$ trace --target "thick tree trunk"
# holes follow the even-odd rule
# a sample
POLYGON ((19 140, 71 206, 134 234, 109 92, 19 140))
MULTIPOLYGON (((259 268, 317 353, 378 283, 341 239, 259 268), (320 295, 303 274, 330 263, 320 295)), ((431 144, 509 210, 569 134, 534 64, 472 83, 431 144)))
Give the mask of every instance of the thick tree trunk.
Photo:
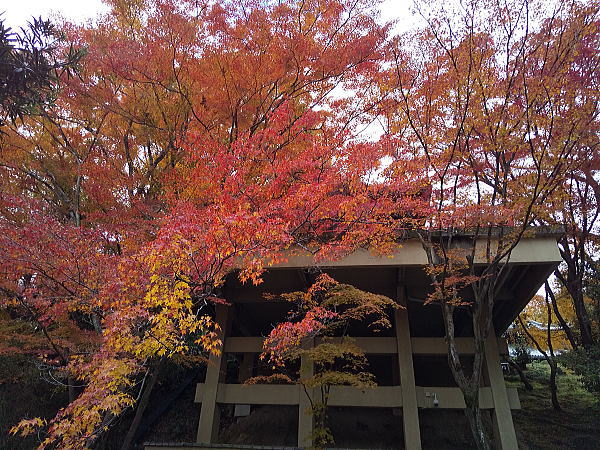
POLYGON ((594 343, 594 337, 592 333, 591 322, 589 315, 584 302, 583 290, 582 275, 577 273, 576 262, 573 257, 569 252, 568 242, 566 240, 560 244, 564 245, 560 250, 563 260, 567 265, 567 272, 565 277, 559 270, 555 270, 554 274, 567 290, 571 296, 577 319, 577 323, 580 334, 580 342, 586 348, 590 348, 594 343))
POLYGON ((472 434, 474 440, 476 445, 479 450, 492 450, 491 441, 484 423, 483 422, 481 412, 479 405, 478 390, 464 395, 466 405, 465 412, 472 434))
POLYGON ((576 297, 573 298, 574 302, 575 309, 578 320, 580 331, 581 342, 584 347, 588 349, 594 345, 594 338, 592 332, 591 321, 588 313, 584 303, 583 292, 577 292, 576 297))

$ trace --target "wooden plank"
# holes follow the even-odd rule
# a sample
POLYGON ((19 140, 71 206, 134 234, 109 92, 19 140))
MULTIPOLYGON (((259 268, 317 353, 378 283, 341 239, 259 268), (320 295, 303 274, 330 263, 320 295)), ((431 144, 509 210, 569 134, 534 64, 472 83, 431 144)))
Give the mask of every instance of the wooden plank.
MULTIPOLYGON (((219 383, 217 399, 217 403, 234 404, 275 405, 298 405, 299 401, 299 393, 301 388, 297 385, 278 385, 258 384, 254 385, 232 384, 227 384, 219 383)), ((202 403, 204 395, 205 383, 198 383, 195 396, 195 402, 202 403)))
MULTIPOLYGON (((417 389, 418 404, 420 408, 443 409, 464 409, 465 405, 464 398, 459 388, 455 387, 419 387, 417 389), (434 405, 433 401, 436 396, 438 400, 438 406, 434 405)), ((481 387, 479 395, 479 405, 481 409, 494 409, 494 402, 491 387, 481 387)), ((509 395, 509 402, 511 409, 520 409, 521 407, 516 388, 509 388, 507 391, 509 395)))
POLYGON ((396 339, 400 377, 401 389, 401 397, 403 416, 404 443, 406 449, 421 450, 421 445, 420 428, 413 362, 413 352, 409 324, 408 313, 406 307, 406 298, 404 286, 399 285, 397 288, 397 300, 401 307, 395 310, 395 319, 396 339))
POLYGON ((493 415, 494 425, 496 430, 497 442, 502 450, 518 450, 517 440, 512 417, 510 405, 505 382, 500 363, 499 354, 496 337, 494 334, 490 334, 486 340, 485 345, 485 363, 492 393, 494 406, 493 415))
MULTIPOLYGON (((359 249, 343 258, 332 261, 322 261, 317 264, 322 267, 359 267, 382 266, 424 266, 428 263, 426 254, 420 242, 415 239, 407 239, 398 248, 389 255, 379 256, 366 249, 359 249)), ((522 239, 512 251, 510 257, 510 263, 516 263, 523 264, 557 262, 561 261, 560 254, 556 243, 557 237, 553 236, 540 236, 522 239)), ((294 249, 282 253, 283 261, 273 266, 273 268, 300 268, 311 267, 316 264, 313 255, 301 249, 294 249)), ((488 244, 488 238, 477 239, 476 245, 475 264, 488 264, 485 255, 485 250, 488 244)), ((491 238, 492 249, 498 245, 498 238, 491 238)))
MULTIPOLYGON (((460 389, 456 387, 417 387, 417 392, 418 404, 420 408, 439 409, 465 409, 464 397, 460 389), (433 400, 437 398, 438 404, 436 406, 433 400)), ((479 405, 481 409, 490 409, 494 407, 490 388, 486 387, 480 388, 479 399, 479 405)))
POLYGON ((363 390, 349 386, 333 386, 331 389, 329 403, 330 406, 350 407, 354 406, 365 407, 382 407, 389 408, 402 407, 402 392, 400 386, 380 386, 371 388, 367 388, 363 390))
MULTIPOLYGON (((305 395, 301 387, 297 385, 259 385, 219 384, 217 402, 231 404, 251 404, 298 405, 300 397, 305 395)), ((394 408, 403 406, 401 386, 379 386, 362 390, 348 386, 335 386, 331 388, 330 406, 387 407, 394 408)), ((426 387, 416 386, 417 403, 419 408, 460 409, 464 409, 465 405, 460 389, 455 387, 426 387), (437 394, 439 406, 435 407, 433 403, 433 393, 437 394), (424 394, 432 394, 428 397, 424 394)), ((490 409, 494 407, 491 387, 482 387, 480 391, 480 409, 490 409)), ((507 388, 507 393, 511 409, 521 409, 517 388, 507 388)), ((203 398, 204 383, 198 383, 196 391, 195 402, 201 403, 203 398)))
MULTIPOLYGON (((363 349, 367 354, 395 354, 397 350, 396 338, 392 337, 355 337, 354 339, 357 345, 363 349)), ((226 341, 224 351, 230 353, 262 353, 264 337, 229 337, 226 341)), ((447 354, 447 345, 444 338, 431 338, 427 337, 415 338, 411 338, 411 347, 414 354, 424 354, 443 355, 447 354)), ((457 344, 460 353, 465 354, 473 353, 474 349, 472 338, 457 338, 457 344)), ((498 346, 501 354, 508 354, 507 342, 503 339, 499 339, 498 346)), ((316 344, 322 342, 322 338, 316 338, 316 344)))
MULTIPOLYGON (((420 338, 411 338, 412 348, 414 354, 446 355, 448 351, 448 348, 444 338, 436 338, 422 337, 420 338)), ((457 345, 459 353, 464 354, 472 354, 474 351, 474 346, 471 338, 456 338, 457 345)))
MULTIPOLYGON (((219 419, 219 409, 216 402, 219 381, 223 359, 222 360, 223 351, 217 355, 211 354, 207 365, 206 380, 202 393, 202 403, 197 434, 197 442, 210 443, 216 439, 218 433, 219 419)), ((216 305, 216 321, 220 325, 221 329, 219 338, 223 340, 226 333, 227 323, 228 307, 224 305, 216 305)))
MULTIPOLYGON (((421 337, 419 338, 411 338, 412 348, 414 354, 447 355, 447 344, 444 338, 439 338, 421 337)), ((459 353, 464 354, 474 354, 474 344, 472 338, 456 338, 457 345, 459 353)), ((506 341, 503 339, 499 339, 498 346, 501 354, 508 354, 508 347, 506 341)))
MULTIPOLYGON (((351 337, 355 344, 368 354, 397 354, 397 345, 395 337, 351 337)), ((335 342, 341 340, 341 338, 319 338, 315 338, 315 345, 318 345, 327 340, 335 342)))
POLYGON ((230 384, 222 384, 219 388, 217 399, 218 403, 239 404, 283 405, 298 405, 300 389, 299 385, 252 385, 230 384))
POLYGON ((506 389, 510 406, 511 410, 516 409, 521 409, 521 405, 520 400, 518 393, 518 389, 516 388, 511 387, 506 389))
MULTIPOLYGON (((396 341, 394 337, 356 337, 351 339, 360 347, 367 353, 372 354, 395 354, 397 350, 396 341)), ((230 353, 259 353, 263 351, 263 346, 264 338, 260 337, 229 337, 225 344, 225 352, 230 353)), ((322 342, 324 338, 315 338, 316 346, 322 342)), ((329 339, 336 339, 334 338, 326 338, 329 339)))

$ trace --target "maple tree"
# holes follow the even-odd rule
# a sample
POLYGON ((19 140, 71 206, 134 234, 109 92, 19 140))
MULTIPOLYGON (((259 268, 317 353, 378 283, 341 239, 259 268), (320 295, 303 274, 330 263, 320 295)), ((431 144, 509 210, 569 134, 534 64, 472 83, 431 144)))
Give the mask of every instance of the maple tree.
POLYGON ((589 348, 597 343, 597 337, 594 331, 593 318, 590 308, 591 304, 585 300, 585 289, 592 272, 591 267, 593 263, 592 255, 597 251, 597 221, 599 214, 598 203, 600 192, 597 180, 594 152, 597 152, 597 144, 587 148, 586 157, 591 156, 588 162, 579 170, 572 172, 565 186, 562 200, 556 214, 558 218, 557 222, 562 223, 566 231, 560 242, 560 250, 564 265, 555 270, 554 275, 569 295, 576 314, 572 321, 564 317, 556 305, 555 295, 552 291, 552 299, 556 315, 569 340, 570 346, 574 349, 580 347, 589 348))
MULTIPOLYGON (((361 103, 329 98, 328 93, 374 67, 386 32, 369 14, 372 5, 365 2, 288 2, 259 7, 252 4, 205 5, 165 1, 142 2, 112 1, 112 12, 90 28, 65 25, 69 37, 88 51, 79 78, 62 79, 63 88, 54 108, 26 118, 23 124, 8 128, 2 151, 1 245, 7 256, 2 261, 2 299, 11 316, 36 323, 58 358, 57 365, 86 388, 48 424, 42 446, 80 447, 91 445, 125 409, 133 406, 136 375, 149 372, 159 359, 185 353, 207 354, 220 351, 212 310, 225 274, 239 267, 242 280, 258 281, 264 266, 279 259, 279 252, 295 244, 307 247, 315 243, 331 254, 322 236, 340 234, 374 203, 369 192, 354 197, 352 188, 371 167, 347 176, 339 162, 363 147, 351 142, 353 118, 365 108, 361 103), (91 335, 81 346, 78 339, 58 340, 54 331, 69 324, 91 335)), ((23 420, 12 432, 30 433, 44 422, 40 419, 23 420)))
POLYGON ((346 284, 340 284, 326 274, 321 274, 306 292, 283 293, 282 298, 294 305, 288 321, 278 324, 264 341, 261 357, 280 370, 269 376, 253 377, 245 382, 249 384, 276 382, 295 382, 301 384, 310 403, 311 413, 315 423, 311 439, 316 449, 334 445, 334 438, 328 426, 327 411, 331 387, 342 385, 363 388, 376 386, 374 376, 368 372, 368 364, 365 353, 348 334, 348 328, 357 323, 366 323, 371 331, 377 332, 390 327, 389 313, 399 306, 395 301, 385 296, 367 292, 346 284), (314 365, 314 371, 296 373, 289 369, 289 364, 301 359, 301 366, 314 365), (314 344, 315 338, 321 338, 320 342, 314 344))
POLYGON ((577 96, 577 104, 585 108, 593 108, 586 113, 590 118, 587 128, 580 131, 579 164, 570 170, 566 181, 561 187, 559 194, 550 209, 553 212, 551 222, 560 224, 564 227, 565 233, 559 242, 559 247, 564 263, 553 273, 571 297, 576 313, 576 320, 569 323, 562 319, 560 312, 555 306, 556 317, 565 331, 573 348, 581 346, 588 348, 596 342, 597 338, 592 331, 592 322, 589 310, 584 301, 584 293, 590 258, 596 252, 597 242, 597 228, 599 191, 597 178, 598 144, 598 119, 597 106, 598 84, 597 69, 599 60, 598 49, 599 39, 597 30, 598 24, 598 5, 591 2, 588 7, 587 14, 577 20, 588 21, 593 28, 569 31, 581 33, 581 40, 572 65, 567 74, 572 89, 577 96))
POLYGON ((545 17, 541 3, 523 1, 502 3, 471 1, 461 3, 454 12, 446 5, 419 3, 417 8, 427 22, 426 29, 414 35, 415 48, 402 46, 400 38, 390 50, 394 68, 380 83, 388 98, 387 107, 382 110, 389 130, 408 144, 407 151, 389 155, 392 161, 385 175, 393 179, 396 161, 403 170, 407 153, 422 161, 423 175, 432 185, 432 211, 425 226, 417 231, 429 260, 428 270, 434 289, 428 300, 441 303, 448 344, 449 362, 453 375, 465 398, 467 416, 478 448, 490 448, 490 439, 481 418, 478 399, 485 342, 492 331, 492 314, 495 298, 508 270, 511 252, 534 224, 547 217, 550 204, 565 181, 563 174, 581 164, 580 156, 588 145, 595 145, 597 92, 591 80, 596 72, 591 65, 584 69, 579 63, 581 54, 597 55, 597 47, 588 52, 590 41, 597 39, 596 5, 561 2, 545 17), (465 366, 456 346, 454 315, 455 308, 465 308, 471 315, 475 349, 472 367, 465 366))

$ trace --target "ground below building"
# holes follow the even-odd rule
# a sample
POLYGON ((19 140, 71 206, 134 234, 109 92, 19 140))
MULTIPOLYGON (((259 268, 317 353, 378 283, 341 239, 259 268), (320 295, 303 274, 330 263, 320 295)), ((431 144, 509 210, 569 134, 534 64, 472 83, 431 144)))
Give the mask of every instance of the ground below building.
MULTIPOLYGON (((518 387, 523 409, 512 412, 521 450, 570 449, 584 450, 600 449, 600 400, 582 388, 576 377, 567 373, 559 374, 559 397, 565 411, 557 412, 552 410, 547 383, 547 364, 540 362, 531 364, 527 374, 534 386, 534 391, 526 391, 517 379, 509 377, 506 382, 511 386, 518 387)), ((26 440, 8 435, 8 429, 21 417, 50 416, 66 402, 66 392, 44 380, 30 362, 0 357, 0 448, 10 450, 32 449, 38 443, 35 437, 26 440)), ((393 425, 401 420, 392 410, 354 411, 343 408, 332 409, 332 430, 339 446, 349 448, 393 448, 402 438, 401 429, 393 425)), ((256 409, 256 414, 230 424, 221 439, 236 444, 270 444, 293 446, 296 441, 295 413, 292 408, 275 410, 270 407, 256 409)), ((194 442, 200 407, 194 403, 194 388, 193 383, 147 432, 142 440, 153 442, 194 442)), ((420 419, 423 445, 424 450, 465 449, 470 448, 470 438, 464 415, 459 411, 422 410, 420 419)), ((125 416, 97 448, 105 450, 118 449, 132 416, 125 416)), ((149 410, 161 403, 162 398, 183 375, 172 379, 163 380, 157 391, 149 410)))

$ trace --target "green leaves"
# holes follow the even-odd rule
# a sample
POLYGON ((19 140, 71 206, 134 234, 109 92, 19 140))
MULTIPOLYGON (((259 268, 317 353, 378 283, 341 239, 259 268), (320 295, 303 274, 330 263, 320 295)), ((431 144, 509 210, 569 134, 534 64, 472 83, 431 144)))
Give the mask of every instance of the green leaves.
POLYGON ((71 44, 67 44, 64 37, 49 20, 43 20, 37 17, 18 33, 5 26, 4 20, 0 15, 0 128, 6 119, 13 122, 53 104, 58 94, 57 90, 60 78, 64 74, 70 76, 76 69, 79 62, 86 52, 82 49, 77 49, 71 44))

